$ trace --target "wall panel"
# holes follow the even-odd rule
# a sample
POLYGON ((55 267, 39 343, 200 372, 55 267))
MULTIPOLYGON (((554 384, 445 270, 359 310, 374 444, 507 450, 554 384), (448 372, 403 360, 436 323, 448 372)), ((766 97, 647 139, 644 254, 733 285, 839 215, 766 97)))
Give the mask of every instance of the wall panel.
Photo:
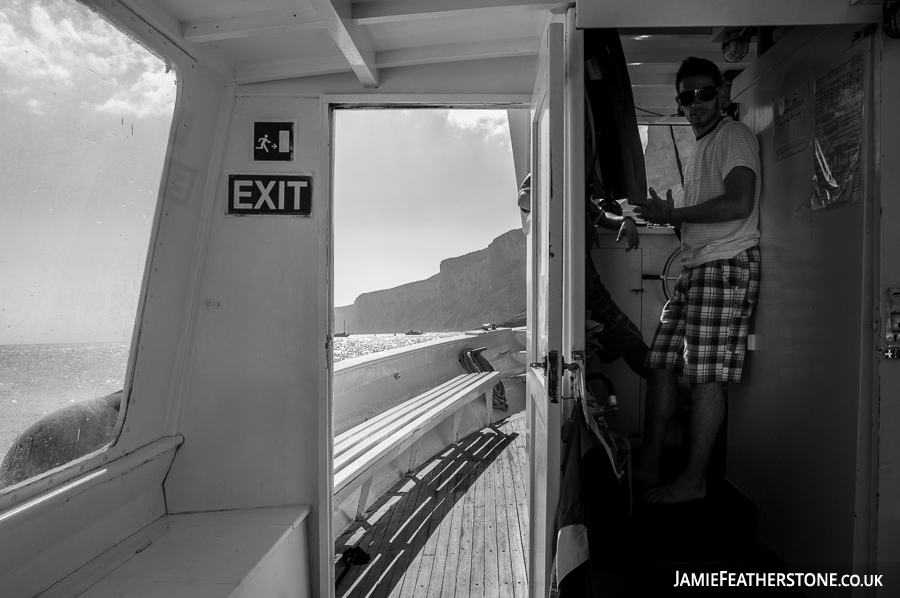
MULTIPOLYGON (((761 506, 761 539, 786 562, 789 571, 852 572, 857 485, 858 421, 861 401, 873 401, 866 384, 872 373, 862 356, 863 347, 871 344, 871 322, 864 319, 865 308, 872 296, 871 281, 864 276, 871 222, 865 215, 871 203, 872 181, 868 181, 869 196, 855 204, 824 210, 809 209, 813 170, 813 148, 810 142, 803 151, 779 160, 775 157, 773 102, 798 89, 807 99, 806 139, 812 141, 813 81, 847 58, 850 37, 857 26, 822 29, 798 28, 782 43, 797 50, 784 56, 776 45, 771 56, 764 56, 735 81, 735 99, 741 106, 742 119, 754 130, 760 145, 763 172, 760 220, 762 263, 761 295, 750 331, 757 335, 760 349, 749 353, 743 382, 732 386, 729 402, 727 476, 761 506)), ((867 82, 867 98, 871 100, 872 86, 867 82)))

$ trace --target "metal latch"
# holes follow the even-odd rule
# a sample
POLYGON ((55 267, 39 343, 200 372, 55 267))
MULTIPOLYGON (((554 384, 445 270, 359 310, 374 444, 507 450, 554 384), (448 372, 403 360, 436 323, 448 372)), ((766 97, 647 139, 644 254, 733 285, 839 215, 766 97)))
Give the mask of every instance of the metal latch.
POLYGON ((585 353, 581 350, 573 351, 573 362, 569 363, 560 360, 558 351, 554 350, 546 354, 543 361, 529 363, 530 367, 542 369, 547 377, 548 397, 551 403, 558 403, 560 399, 568 400, 583 398, 585 385, 584 376, 584 369, 579 361, 584 361, 585 353), (560 381, 559 377, 561 369, 571 373, 573 381, 573 396, 560 396, 560 381))
POLYGON ((549 352, 547 359, 547 365, 548 369, 547 373, 548 395, 549 401, 552 403, 559 403, 559 382, 558 359, 558 351, 553 350, 549 352))
POLYGON ((533 362, 529 363, 529 367, 537 369, 542 369, 546 375, 547 363, 547 358, 545 354, 543 362, 533 362))
POLYGON ((900 288, 886 288, 884 323, 884 355, 886 359, 900 359, 900 288))
POLYGON ((547 379, 548 398, 551 403, 559 403, 559 394, 558 390, 559 382, 559 375, 557 366, 558 362, 558 351, 552 349, 542 362, 535 362, 529 363, 530 367, 542 369, 547 379))

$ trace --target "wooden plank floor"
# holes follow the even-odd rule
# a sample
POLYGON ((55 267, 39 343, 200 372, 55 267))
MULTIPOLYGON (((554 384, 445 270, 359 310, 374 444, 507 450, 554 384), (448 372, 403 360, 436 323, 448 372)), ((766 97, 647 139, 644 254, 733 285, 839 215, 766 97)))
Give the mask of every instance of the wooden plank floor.
POLYGON ((491 425, 465 438, 424 464, 412 475, 401 480, 369 509, 363 521, 354 523, 336 542, 336 554, 339 558, 347 548, 356 546, 366 552, 371 559, 368 563, 349 566, 339 559, 335 568, 338 598, 413 598, 428 597, 457 598, 523 598, 527 592, 527 541, 528 527, 526 487, 525 416, 519 413, 491 425))

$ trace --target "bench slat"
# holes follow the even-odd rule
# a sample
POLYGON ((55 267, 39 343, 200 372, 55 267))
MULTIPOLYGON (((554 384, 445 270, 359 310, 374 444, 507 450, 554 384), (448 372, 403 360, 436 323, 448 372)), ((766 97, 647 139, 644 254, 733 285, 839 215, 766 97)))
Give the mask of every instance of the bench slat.
POLYGON ((413 412, 423 404, 433 399, 437 396, 460 386, 470 378, 473 374, 461 374, 436 387, 428 390, 363 422, 344 432, 335 438, 333 453, 335 459, 368 434, 370 429, 389 423, 409 413, 413 412))
POLYGON ((344 446, 340 454, 334 457, 334 469, 337 473, 348 463, 356 459, 370 448, 379 444, 399 430, 405 430, 415 422, 425 421, 437 406, 441 406, 445 403, 459 400, 486 385, 491 373, 466 374, 456 378, 456 384, 448 386, 442 393, 430 393, 428 401, 418 402, 411 411, 405 405, 396 407, 386 412, 388 416, 387 421, 383 419, 375 425, 367 424, 358 427, 364 428, 356 436, 356 442, 344 446))
POLYGON ((346 464, 358 459, 360 455, 390 438, 394 437, 398 430, 403 434, 413 433, 418 426, 425 425, 431 417, 446 405, 451 405, 477 392, 481 392, 481 388, 488 384, 488 374, 476 374, 466 378, 462 384, 457 385, 443 393, 432 397, 427 403, 423 403, 418 406, 418 410, 407 413, 393 421, 386 422, 376 427, 367 427, 368 434, 334 460, 335 471, 339 472, 346 464))
POLYGON ((388 418, 381 418, 382 425, 377 426, 376 433, 357 445, 344 451, 339 459, 335 458, 334 475, 335 496, 340 497, 358 486, 365 478, 365 472, 381 466, 392 460, 451 413, 457 410, 473 398, 495 385, 500 376, 498 371, 463 375, 462 380, 445 388, 444 394, 428 393, 429 401, 416 401, 419 412, 406 410, 405 416, 398 422, 393 424, 387 422, 388 418))

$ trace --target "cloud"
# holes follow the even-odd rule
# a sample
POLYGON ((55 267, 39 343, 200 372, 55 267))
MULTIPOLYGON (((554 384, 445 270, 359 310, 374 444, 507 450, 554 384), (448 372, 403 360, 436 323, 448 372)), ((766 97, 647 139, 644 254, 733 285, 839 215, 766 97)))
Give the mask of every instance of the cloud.
MULTIPOLYGON (((62 61, 54 59, 53 52, 48 53, 47 48, 43 47, 42 39, 30 39, 21 35, 7 11, 12 9, 8 7, 0 11, 0 63, 8 70, 14 74, 31 78, 41 78, 59 81, 65 81, 70 78, 71 73, 62 61)), ((44 12, 37 6, 32 9, 32 13, 44 12)))
POLYGON ((505 110, 447 110, 447 122, 450 126, 465 131, 482 133, 486 140, 498 142, 503 145, 510 145, 508 118, 505 110))
POLYGON ((82 94, 79 99, 92 105, 99 111, 120 113, 125 112, 139 116, 170 113, 174 102, 174 73, 170 72, 163 61, 93 12, 73 1, 52 0, 44 3, 36 2, 27 8, 19 4, 10 4, 0 7, 0 74, 5 70, 11 76, 7 82, 10 88, 31 86, 47 91, 67 91, 82 94))
POLYGON ((47 107, 45 102, 39 99, 32 98, 26 101, 26 105, 31 112, 35 115, 42 115, 46 112, 47 107))
POLYGON ((175 79, 175 73, 159 65, 157 61, 153 61, 148 58, 147 70, 143 71, 136 82, 126 89, 122 89, 97 108, 99 111, 117 114, 128 113, 141 117, 152 115, 162 116, 171 114, 176 92, 175 79))

